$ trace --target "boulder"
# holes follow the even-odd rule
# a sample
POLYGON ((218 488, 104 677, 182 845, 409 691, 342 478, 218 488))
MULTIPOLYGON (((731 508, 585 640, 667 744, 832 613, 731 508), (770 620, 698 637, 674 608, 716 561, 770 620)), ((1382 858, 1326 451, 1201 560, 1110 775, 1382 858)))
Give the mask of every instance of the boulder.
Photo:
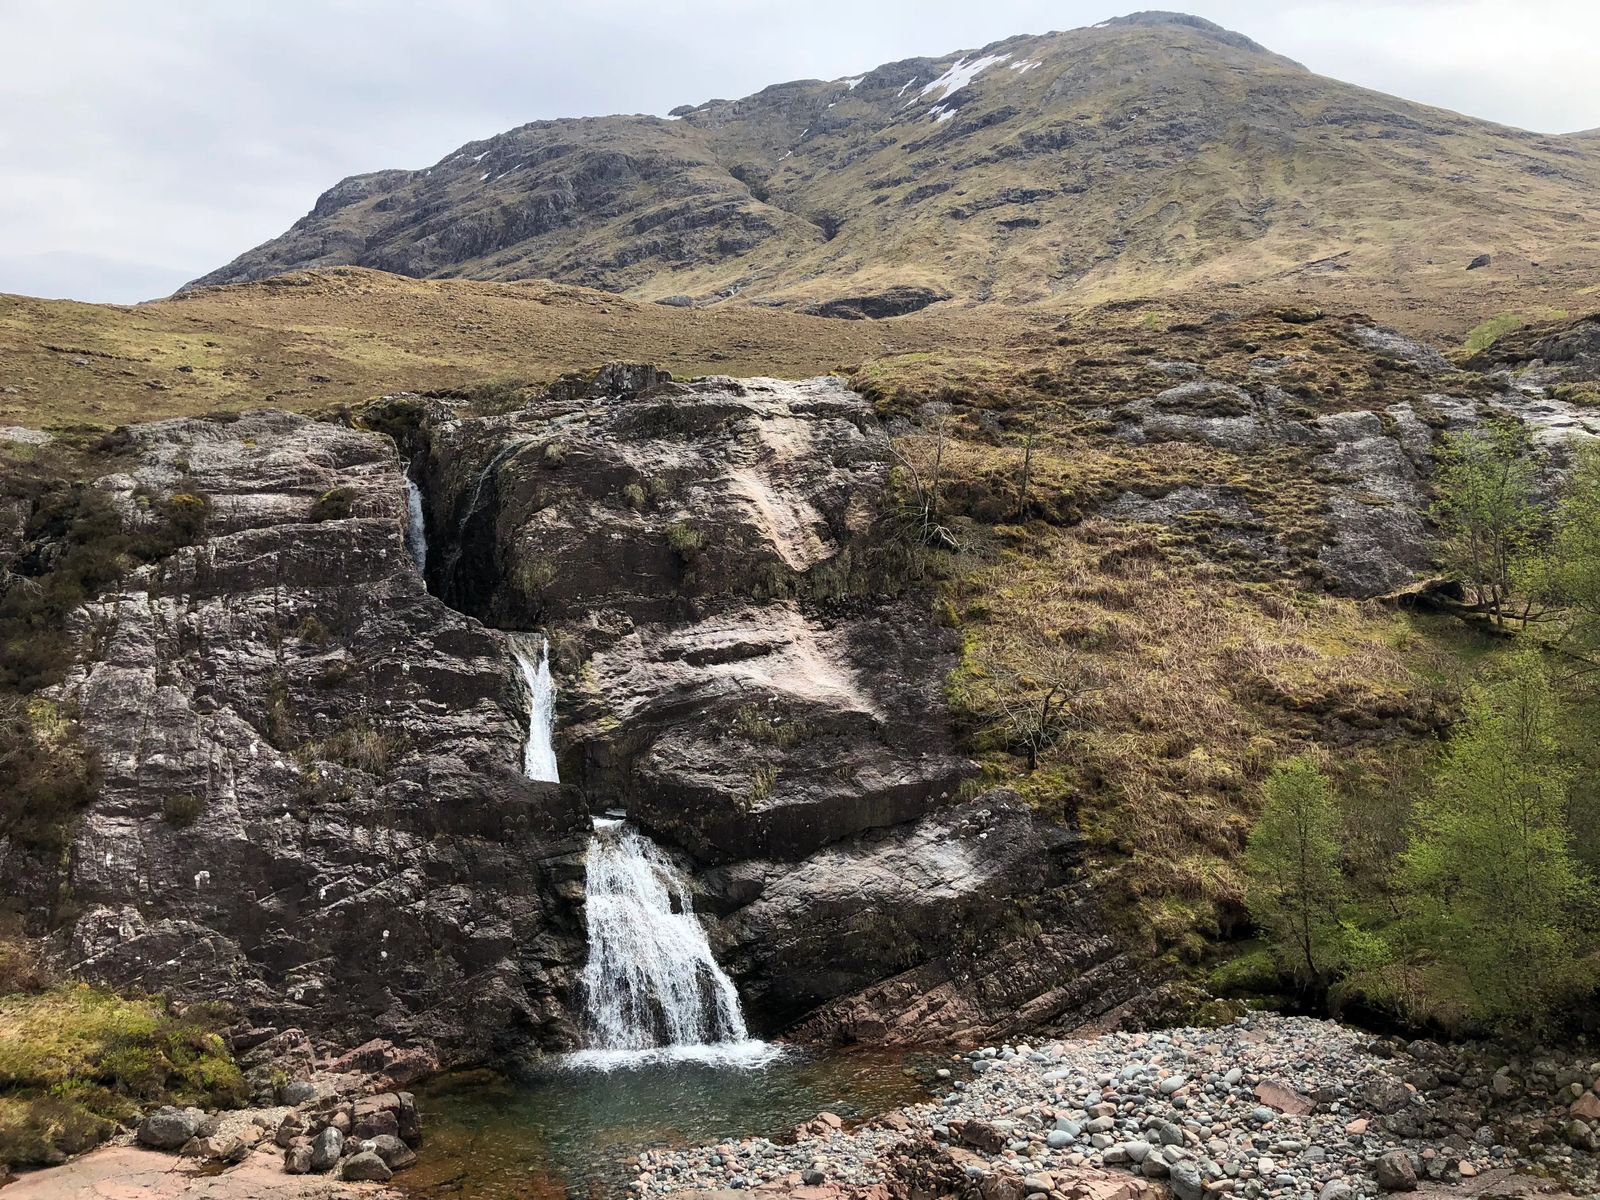
POLYGON ((139 1144, 155 1149, 178 1151, 195 1137, 205 1115, 199 1109, 164 1106, 150 1113, 141 1121, 136 1134, 139 1144))
POLYGON ((410 1147, 398 1137, 387 1134, 381 1134, 371 1139, 371 1150, 378 1155, 392 1171, 402 1170, 414 1164, 417 1157, 410 1147))
POLYGON ((387 1182, 392 1176, 392 1170, 376 1152, 368 1150, 362 1150, 345 1159, 340 1167, 339 1175, 342 1180, 357 1182, 387 1182))
MULTIPOLYGON (((1172 1164, 1169 1169, 1169 1177, 1168 1181, 1176 1200, 1201 1200, 1204 1190, 1203 1178, 1200 1169, 1193 1161, 1185 1159, 1172 1164)), ((1321 1196, 1318 1200, 1348 1200, 1344 1197, 1331 1197, 1321 1196)))
POLYGON ((312 1149, 308 1144, 300 1143, 291 1146, 285 1149, 284 1158, 284 1172, 293 1175, 302 1175, 310 1173, 312 1169, 312 1149))
POLYGON ((1375 1164, 1375 1173, 1378 1184, 1384 1191, 1414 1191, 1418 1184, 1416 1162, 1412 1152, 1397 1148, 1380 1155, 1375 1164))
POLYGON ((1374 1076, 1360 1089, 1357 1099, 1364 1106, 1380 1114, 1395 1113, 1410 1103, 1412 1093, 1403 1082, 1391 1075, 1381 1073, 1374 1076))
POLYGON ((291 1111, 283 1116, 275 1130, 274 1139, 276 1145, 286 1149, 292 1146, 307 1134, 307 1121, 303 1114, 291 1111))
POLYGON ((312 1142, 310 1164, 311 1170, 319 1173, 328 1171, 338 1162, 344 1151, 345 1145, 345 1137, 339 1130, 330 1126, 325 1128, 318 1133, 312 1142))

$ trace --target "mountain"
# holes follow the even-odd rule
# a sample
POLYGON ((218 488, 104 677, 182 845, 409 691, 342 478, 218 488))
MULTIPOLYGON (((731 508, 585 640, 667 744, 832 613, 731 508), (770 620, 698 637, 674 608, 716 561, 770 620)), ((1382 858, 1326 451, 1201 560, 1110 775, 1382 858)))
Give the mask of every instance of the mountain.
POLYGON ((1071 32, 1013 37, 975 50, 886 64, 853 79, 782 83, 747 98, 680 107, 670 117, 616 116, 536 122, 461 148, 426 170, 384 170, 340 181, 291 230, 194 283, 239 283, 298 268, 355 264, 418 277, 548 278, 637 296, 708 304, 732 297, 854 315, 891 315, 945 296, 1025 304, 1059 297, 1094 300, 1218 286, 1383 286, 1401 293, 1477 287, 1494 275, 1549 294, 1581 270, 1580 285, 1600 277, 1600 145, 1593 136, 1550 137, 1483 122, 1327 79, 1213 23, 1175 13, 1141 13, 1071 32), (1491 267, 1467 277, 1467 264, 1487 252, 1491 267))

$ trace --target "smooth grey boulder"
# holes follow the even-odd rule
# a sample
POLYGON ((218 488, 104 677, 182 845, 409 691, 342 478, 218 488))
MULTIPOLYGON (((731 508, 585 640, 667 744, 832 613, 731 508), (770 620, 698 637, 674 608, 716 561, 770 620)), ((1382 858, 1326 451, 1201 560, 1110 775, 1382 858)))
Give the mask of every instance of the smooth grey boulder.
POLYGON ((361 1182, 387 1182, 392 1176, 392 1170, 376 1152, 364 1150, 356 1153, 345 1159, 340 1167, 339 1175, 342 1180, 361 1182))
POLYGON ((310 1164, 311 1170, 319 1173, 328 1171, 337 1163, 344 1152, 346 1139, 337 1128, 330 1126, 321 1130, 312 1141, 310 1164))
POLYGON ((150 1113, 141 1122, 135 1135, 140 1144, 155 1149, 176 1151, 181 1149, 196 1135, 204 1116, 198 1109, 163 1106, 150 1113))

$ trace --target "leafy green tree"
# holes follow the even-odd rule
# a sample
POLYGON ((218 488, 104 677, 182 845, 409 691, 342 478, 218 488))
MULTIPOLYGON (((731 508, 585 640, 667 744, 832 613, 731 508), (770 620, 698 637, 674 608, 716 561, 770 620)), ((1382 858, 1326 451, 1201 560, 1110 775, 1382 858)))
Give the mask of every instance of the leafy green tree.
POLYGON ((1342 961, 1345 932, 1339 917, 1346 888, 1340 870, 1339 820, 1329 780, 1311 756, 1301 755, 1276 766, 1265 783, 1265 806, 1246 848, 1247 908, 1258 927, 1267 935, 1278 968, 1307 987, 1324 987, 1342 961))
POLYGON ((1519 558, 1534 543, 1544 519, 1534 497, 1538 469, 1527 433, 1519 421, 1506 421, 1464 434, 1446 436, 1435 481, 1436 500, 1430 511, 1441 532, 1441 563, 1466 585, 1475 603, 1502 625, 1512 612, 1514 576, 1519 558))
POLYGON ((1591 441, 1574 447, 1574 463, 1556 507, 1553 533, 1547 550, 1526 560, 1519 577, 1524 588, 1551 607, 1551 616, 1559 628, 1559 646, 1592 666, 1600 666, 1600 442, 1591 441))
POLYGON ((1582 924, 1579 917, 1589 886, 1571 852, 1566 806, 1571 775, 1558 744, 1561 710, 1537 650, 1518 651, 1503 675, 1470 691, 1465 718, 1439 763, 1431 793, 1417 805, 1415 834, 1402 868, 1417 902, 1414 920, 1420 943, 1459 985, 1467 1015, 1499 1028, 1537 1027, 1556 1006, 1584 985, 1582 924))

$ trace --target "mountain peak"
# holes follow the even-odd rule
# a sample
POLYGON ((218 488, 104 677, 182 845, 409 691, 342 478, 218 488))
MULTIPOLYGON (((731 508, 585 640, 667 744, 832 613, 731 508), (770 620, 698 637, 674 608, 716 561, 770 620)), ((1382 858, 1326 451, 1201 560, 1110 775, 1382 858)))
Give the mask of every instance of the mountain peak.
POLYGON ((549 279, 684 305, 758 302, 810 311, 896 312, 945 298, 1025 304, 1056 299, 1096 300, 1174 290, 1355 281, 1398 288, 1422 274, 1466 287, 1465 264, 1490 251, 1496 264, 1600 257, 1599 147, 1585 137, 1546 138, 1458 116, 1319 76, 1212 22, 1178 12, 1135 12, 1093 28, 1005 39, 985 47, 888 63, 848 79, 787 81, 742 98, 676 107, 669 118, 616 116, 539 121, 466 145, 423 171, 379 172, 341 182, 287 233, 198 282, 231 284, 301 268, 356 265, 424 278, 549 279))
POLYGON ((1202 17, 1179 12, 1160 10, 1144 10, 1109 19, 1091 27, 1097 29, 1127 27, 1180 27, 1202 32, 1216 40, 1236 48, 1263 53, 1272 53, 1254 40, 1202 17))

